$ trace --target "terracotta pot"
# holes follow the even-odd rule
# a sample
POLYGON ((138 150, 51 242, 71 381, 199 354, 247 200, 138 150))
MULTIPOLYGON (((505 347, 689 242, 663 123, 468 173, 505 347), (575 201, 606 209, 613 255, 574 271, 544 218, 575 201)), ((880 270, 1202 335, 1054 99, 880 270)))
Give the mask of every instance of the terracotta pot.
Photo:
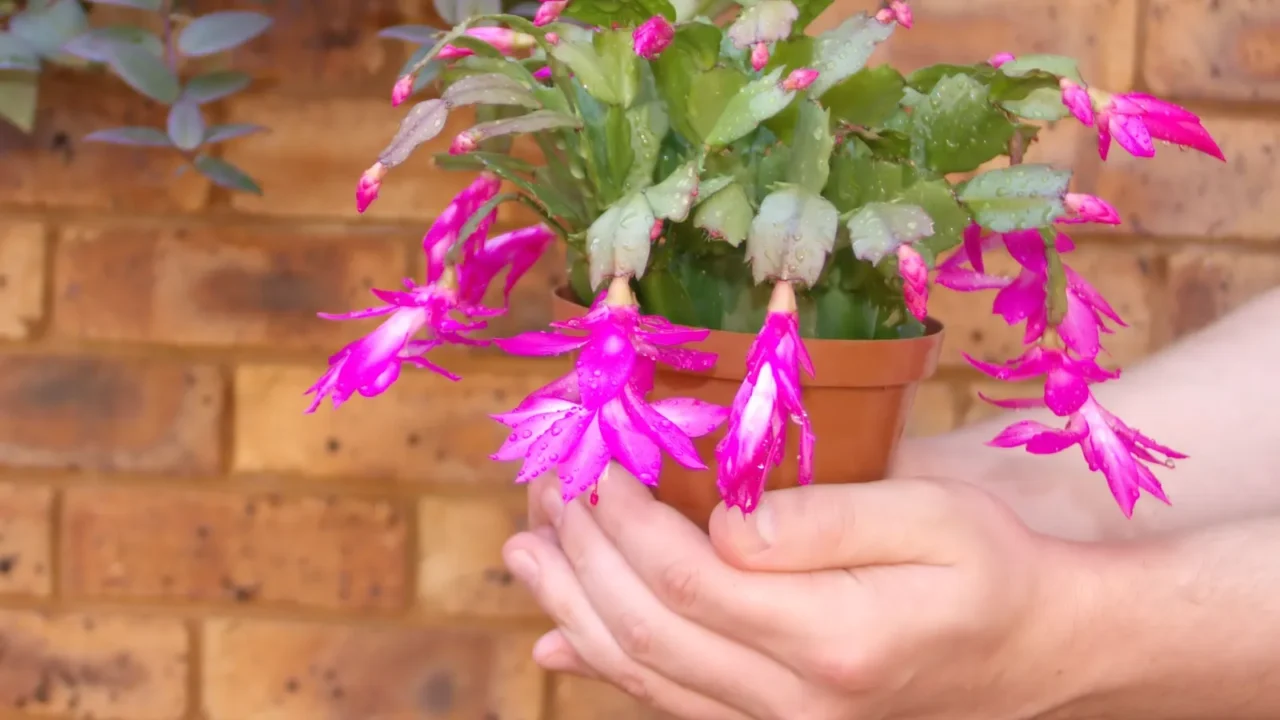
MULTIPOLYGON (((868 481, 883 478, 903 431, 918 383, 934 374, 943 338, 943 326, 930 317, 926 336, 914 339, 857 341, 837 340, 805 340, 817 373, 814 379, 802 374, 803 399, 816 435, 814 482, 835 484, 868 481)), ((707 339, 694 347, 719 354, 717 365, 707 373, 689 373, 658 365, 653 398, 684 396, 729 406, 745 376, 745 359, 754 335, 713 330, 707 339)), ((717 488, 713 450, 725 429, 694 441, 709 470, 687 470, 666 457, 656 495, 660 500, 676 508, 705 529, 714 508, 722 501, 717 488)), ((777 489, 796 485, 798 429, 789 423, 786 454, 781 465, 769 472, 768 489, 777 489)), ((587 310, 565 289, 553 294, 553 316, 557 322, 582 316, 587 310)))

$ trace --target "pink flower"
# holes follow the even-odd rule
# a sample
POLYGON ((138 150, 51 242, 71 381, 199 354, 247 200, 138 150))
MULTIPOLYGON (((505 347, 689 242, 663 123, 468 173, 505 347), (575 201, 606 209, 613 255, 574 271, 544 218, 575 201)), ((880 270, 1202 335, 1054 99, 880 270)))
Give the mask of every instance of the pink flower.
POLYGON ((786 77, 782 83, 782 88, 787 91, 797 91, 806 89, 819 77, 819 71, 808 68, 799 68, 794 70, 786 77))
POLYGON ((770 57, 770 51, 767 43, 763 42, 758 42, 753 45, 750 57, 751 67, 758 72, 762 70, 768 64, 770 57))
POLYGON ((1075 117, 1083 124, 1089 127, 1093 126, 1095 119, 1093 104, 1088 91, 1082 86, 1068 78, 1064 77, 1059 80, 1059 84, 1062 91, 1062 102, 1075 117))
POLYGON ((1137 157, 1154 157, 1156 139, 1196 150, 1224 161, 1224 155, 1197 115, 1179 106, 1145 94, 1133 93, 1111 95, 1097 94, 1105 99, 1097 117, 1097 126, 1099 134, 1099 155, 1103 160, 1107 158, 1112 137, 1127 151, 1137 157))
POLYGON ((899 274, 903 280, 904 298, 908 309, 917 320, 923 321, 927 316, 927 306, 929 290, 928 285, 928 269, 921 255, 909 243, 898 246, 897 253, 899 274))
POLYGON ((550 80, 552 76, 551 66, 545 66, 540 68, 533 73, 534 78, 543 82, 550 80))
POLYGON ((451 155, 457 155, 469 153, 476 150, 481 139, 473 129, 461 132, 453 140, 448 150, 451 155))
POLYGON ((999 68, 1003 65, 1016 59, 1012 53, 1002 52, 992 56, 988 61, 988 64, 995 68, 999 68))
POLYGON ((881 24, 888 24, 896 22, 909 30, 913 24, 913 13, 908 3, 903 0, 891 0, 888 6, 878 11, 875 17, 881 24))
POLYGON ((664 450, 686 468, 705 469, 690 439, 713 432, 727 417, 727 409, 691 398, 666 399, 649 404, 644 398, 652 388, 654 364, 660 360, 686 369, 705 369, 713 365, 716 356, 674 346, 704 339, 709 331, 678 327, 659 317, 639 315, 625 278, 618 278, 585 317, 553 325, 556 329, 586 332, 582 335, 535 332, 495 342, 506 351, 522 355, 553 355, 579 350, 573 372, 534 392, 512 411, 494 417, 513 431, 493 458, 497 460, 525 459, 516 481, 524 483, 555 467, 566 502, 594 487, 610 459, 614 459, 641 481, 652 486, 657 483, 664 450))
POLYGON ((412 93, 415 80, 412 75, 406 75, 399 78, 394 85, 391 100, 393 107, 402 104, 412 93))
MULTIPOLYGON (((1114 497, 1127 517, 1131 515, 1142 490, 1168 504, 1169 499, 1147 463, 1161 464, 1171 468, 1173 459, 1184 459, 1188 456, 1160 444, 1129 426, 1098 404, 1088 390, 1078 409, 1071 414, 1065 428, 1054 428, 1032 420, 1019 421, 1006 428, 988 444, 1006 448, 1024 446, 1032 454, 1054 454, 1078 444, 1090 469, 1102 472, 1114 497)), ((1006 408, 1041 407, 1043 400, 989 401, 1006 408)))
MULTIPOLYGON (((467 30, 464 34, 469 37, 485 42, 493 46, 505 55, 512 55, 517 51, 532 48, 537 41, 533 36, 506 28, 492 27, 479 27, 467 30)), ((436 57, 444 61, 470 56, 475 53, 471 50, 460 46, 446 45, 436 57)))
POLYGON ((380 163, 376 162, 363 173, 358 182, 356 192, 357 209, 359 213, 364 213, 378 196, 382 181, 388 169, 380 163))
POLYGON ((636 55, 646 59, 655 59, 674 41, 675 27, 663 17, 657 14, 633 30, 633 48, 636 55))
POLYGON ((540 4, 532 23, 537 27, 541 27, 556 21, 568 4, 568 0, 546 0, 540 4))
POLYGON ((1121 219, 1117 210, 1107 202, 1093 195, 1073 193, 1067 193, 1064 197, 1064 205, 1071 216, 1058 219, 1057 222, 1066 224, 1081 223, 1093 223, 1117 225, 1121 223, 1121 219))
POLYGON ((463 262, 458 267, 459 302, 465 306, 479 306, 490 284, 505 268, 507 272, 504 282, 504 308, 508 305, 511 292, 522 276, 534 266, 554 239, 555 235, 545 224, 539 224, 486 239, 482 236, 478 241, 467 246, 463 262))
POLYGON ((726 504, 748 513, 755 509, 764 490, 766 477, 770 469, 780 464, 784 450, 787 422, 793 422, 801 427, 798 483, 807 484, 812 480, 815 437, 801 398, 800 369, 813 376, 813 365, 800 337, 793 290, 787 282, 776 283, 764 325, 748 352, 746 377, 737 394, 729 414, 729 423, 726 435, 717 445, 715 453, 719 465, 718 486, 726 504))
MULTIPOLYGON (((459 239, 459 234, 472 215, 497 194, 501 186, 501 180, 491 173, 481 172, 473 182, 456 196, 437 217, 423 238, 422 245, 427 258, 427 282, 432 283, 440 279, 445 271, 448 251, 459 239)), ((483 241, 496 218, 496 209, 481 220, 475 232, 466 239, 468 246, 464 251, 464 256, 470 254, 470 250, 483 241)))
POLYGON ((1088 384, 1102 382, 1119 377, 1119 371, 1109 371, 1099 366, 1095 360, 1074 358, 1064 351, 1035 345, 1029 348, 1022 356, 1002 365, 979 361, 964 353, 967 361, 980 371, 998 380, 1010 382, 1021 382, 1045 375, 1044 404, 1057 415, 1064 417, 1078 411, 1089 395, 1088 384))

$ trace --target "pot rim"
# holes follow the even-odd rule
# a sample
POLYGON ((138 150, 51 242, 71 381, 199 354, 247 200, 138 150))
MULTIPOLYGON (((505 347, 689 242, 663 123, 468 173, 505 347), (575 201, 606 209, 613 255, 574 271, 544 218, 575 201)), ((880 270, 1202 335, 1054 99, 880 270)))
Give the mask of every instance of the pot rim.
MULTIPOLYGON (((933 375, 936 370, 945 331, 943 324, 935 318, 929 316, 925 321, 927 331, 922 337, 875 340, 809 339, 804 341, 814 364, 816 376, 801 375, 801 385, 808 387, 865 388, 899 386, 913 384, 933 375)), ((745 377, 746 367, 718 362, 724 356, 745 358, 756 335, 738 332, 708 329, 707 339, 691 345, 700 350, 714 352, 720 357, 710 370, 701 372, 687 371, 660 365, 659 371, 695 376, 740 381, 745 377)), ((553 314, 558 320, 573 316, 566 312, 571 308, 584 312, 589 309, 574 298, 566 284, 553 290, 553 314)))

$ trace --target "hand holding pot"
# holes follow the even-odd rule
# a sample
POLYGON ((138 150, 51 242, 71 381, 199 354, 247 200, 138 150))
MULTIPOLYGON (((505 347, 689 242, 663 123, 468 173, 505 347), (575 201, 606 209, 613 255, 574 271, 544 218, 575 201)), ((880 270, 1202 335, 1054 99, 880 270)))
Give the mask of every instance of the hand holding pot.
POLYGON ((688 720, 846 720, 860 718, 1025 718, 1045 712, 1070 696, 1075 678, 1060 674, 1070 641, 1073 598, 1070 550, 1056 541, 1032 533, 1001 504, 967 484, 915 480, 890 480, 866 484, 808 487, 770 493, 753 516, 718 509, 707 536, 614 465, 601 482, 596 506, 583 499, 562 507, 554 486, 533 489, 553 525, 514 537, 504 550, 509 564, 560 627, 541 640, 534 654, 546 668, 601 677, 667 711, 688 720))

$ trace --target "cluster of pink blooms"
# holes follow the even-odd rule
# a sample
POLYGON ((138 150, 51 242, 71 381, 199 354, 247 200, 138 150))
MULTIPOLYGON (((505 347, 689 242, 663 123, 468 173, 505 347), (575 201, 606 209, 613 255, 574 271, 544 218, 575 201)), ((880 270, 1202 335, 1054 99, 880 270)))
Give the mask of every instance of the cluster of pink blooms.
MULTIPOLYGON (((782 461, 788 423, 799 425, 799 483, 811 480, 815 437, 802 401, 801 375, 815 372, 800 334, 795 292, 790 282, 776 279, 764 323, 746 358, 746 377, 729 409, 691 398, 649 400, 658 363, 694 373, 712 368, 717 356, 685 347, 705 339, 710 331, 677 326, 660 317, 641 315, 627 276, 614 277, 582 318, 552 324, 552 329, 492 341, 505 352, 533 357, 577 353, 573 371, 534 392, 511 411, 494 417, 511 431, 494 460, 523 460, 517 482, 556 471, 566 501, 593 489, 610 461, 616 461, 644 483, 657 483, 664 452, 686 468, 706 468, 691 440, 728 426, 715 450, 719 488, 727 504, 749 513, 759 503, 768 472, 782 461)), ((1095 288, 1065 263, 1066 306, 1056 313, 1049 292, 1052 255, 1068 255, 1075 247, 1066 233, 1032 230, 990 234, 974 224, 964 232, 962 247, 938 266, 935 282, 958 292, 997 290, 992 311, 1011 325, 1025 324, 1025 353, 1005 365, 967 359, 982 372, 1006 382, 1045 378, 1042 397, 1022 400, 986 400, 1004 408, 1045 408, 1066 421, 1059 429, 1031 419, 1014 422, 990 443, 1049 455, 1078 445, 1090 469, 1101 472, 1127 516, 1143 491, 1169 502, 1150 467, 1186 457, 1125 424, 1099 404, 1089 387, 1120 375, 1099 365, 1102 337, 1125 323, 1095 288), (983 256, 1003 246, 1021 269, 1014 278, 988 274, 983 256)), ((328 319, 388 317, 378 329, 330 358, 329 370, 308 392, 316 396, 309 413, 327 396, 337 406, 356 392, 369 397, 388 389, 405 361, 457 380, 457 376, 425 359, 426 352, 442 344, 484 345, 470 334, 485 327, 485 318, 504 312, 510 289, 552 242, 553 232, 543 224, 488 238, 495 216, 490 212, 468 237, 459 237, 469 218, 499 191, 499 179, 485 173, 456 197, 423 238, 428 270, 425 286, 406 279, 406 291, 373 291, 385 305, 328 319), (490 284, 505 271, 504 307, 491 309, 481 304, 490 284)), ((1079 121, 1098 129, 1100 154, 1105 158, 1112 139, 1135 156, 1153 156, 1156 138, 1224 158, 1194 113, 1143 94, 1106 94, 1063 79, 1062 102, 1079 121)), ((921 321, 926 318, 930 271, 918 251, 907 243, 896 250, 906 309, 921 321)), ((1062 200, 1067 213, 1057 224, 1121 222, 1115 209, 1095 196, 1069 193, 1062 200)), ((641 57, 654 58, 672 42, 675 30, 666 19, 656 16, 633 31, 634 52, 641 57)), ((475 28, 466 32, 507 54, 533 45, 533 37, 501 28, 475 28)), ((360 177, 356 203, 362 213, 376 197, 386 170, 377 163, 360 177)), ((892 1, 874 17, 882 23, 912 24, 911 8, 901 0, 892 1)), ((568 1, 551 0, 540 7, 534 24, 544 26, 558 18, 568 1)), ((788 91, 809 87, 818 72, 802 67, 781 83, 788 91)), ((397 104, 410 95, 414 81, 408 76, 397 82, 393 100, 397 104)), ((751 52, 757 69, 768 61, 768 47, 758 41, 751 52)), ((449 46, 439 56, 447 59, 470 55, 470 50, 449 46)), ((997 67, 1015 58, 1006 52, 988 61, 997 67)), ((458 153, 475 148, 455 139, 458 153)))

